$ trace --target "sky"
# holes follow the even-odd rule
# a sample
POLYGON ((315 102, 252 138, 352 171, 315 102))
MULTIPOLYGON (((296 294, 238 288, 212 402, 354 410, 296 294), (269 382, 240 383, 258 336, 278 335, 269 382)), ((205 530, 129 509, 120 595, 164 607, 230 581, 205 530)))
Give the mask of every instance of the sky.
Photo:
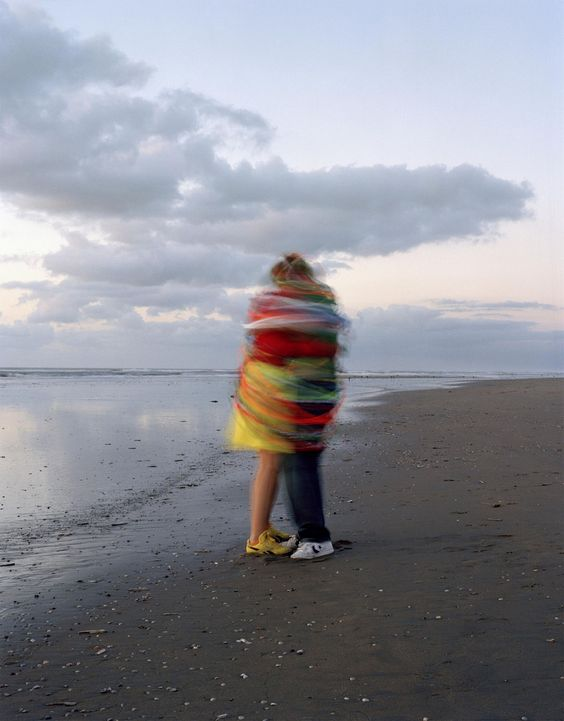
POLYGON ((564 4, 558 0, 322 0, 139 1, 0 0, 0 366, 233 368, 238 364, 248 297, 267 282, 269 268, 283 252, 302 251, 335 289, 352 326, 343 365, 348 370, 564 372, 564 265, 562 205, 564 194, 564 49, 564 4))

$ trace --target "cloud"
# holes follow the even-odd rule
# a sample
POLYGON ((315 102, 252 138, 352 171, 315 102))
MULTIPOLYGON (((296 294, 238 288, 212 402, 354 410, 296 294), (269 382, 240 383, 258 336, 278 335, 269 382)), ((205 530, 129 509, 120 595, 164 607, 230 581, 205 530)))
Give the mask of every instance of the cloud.
POLYGON ((59 282, 49 281, 8 282, 3 284, 3 288, 21 291, 21 302, 36 304, 36 308, 28 317, 28 323, 50 323, 67 324, 98 320, 112 322, 136 315, 141 309, 151 316, 158 316, 163 313, 188 311, 202 318, 214 312, 242 322, 249 298, 244 294, 229 294, 223 289, 215 287, 195 287, 171 281, 161 285, 147 285, 131 286, 102 281, 82 282, 67 278, 59 282))
MULTIPOLYGON (((344 358, 344 367, 349 370, 403 371, 484 371, 545 372, 564 371, 563 332, 544 332, 535 330, 534 324, 507 320, 492 320, 443 317, 438 310, 422 306, 394 306, 387 309, 373 308, 362 312, 354 321, 349 355, 344 358)), ((200 317, 170 322, 146 322, 138 314, 125 312, 122 316, 95 329, 68 324, 53 330, 46 324, 0 326, 0 365, 60 365, 63 357, 66 365, 140 367, 235 368, 239 362, 243 331, 239 320, 212 320, 200 317)))
POLYGON ((138 286, 163 284, 172 281, 192 286, 213 286, 242 287, 255 283, 260 274, 265 274, 272 261, 270 256, 239 253, 225 246, 212 247, 196 244, 189 246, 173 242, 151 240, 138 246, 118 244, 111 246, 91 242, 79 234, 73 234, 62 249, 45 257, 44 266, 53 273, 87 281, 100 281, 138 286))
POLYGON ((564 371, 564 331, 537 331, 534 323, 511 320, 500 320, 443 316, 441 311, 423 306, 406 306, 396 305, 387 309, 373 308, 361 312, 355 322, 349 362, 356 368, 387 370, 449 370, 472 371, 564 371))
POLYGON ((245 138, 254 147, 266 147, 273 133, 269 123, 257 113, 232 107, 185 88, 163 92, 153 99, 138 94, 150 71, 144 64, 131 61, 106 38, 85 39, 56 29, 44 14, 35 12, 14 13, 0 3, 0 34, 3 38, 0 84, 3 100, 0 111, 0 193, 17 208, 42 212, 84 224, 94 223, 110 236, 113 221, 119 218, 125 235, 127 222, 151 221, 153 232, 163 242, 181 234, 184 244, 228 245, 243 251, 277 252, 281 249, 298 247, 312 255, 331 250, 366 255, 399 252, 423 243, 482 236, 500 221, 522 219, 532 192, 528 185, 497 178, 482 168, 464 165, 449 169, 439 165, 413 169, 403 166, 342 167, 296 172, 275 156, 261 162, 229 162, 225 157, 245 138))
POLYGON ((404 166, 341 167, 305 172, 291 171, 279 158, 260 164, 242 163, 235 167, 219 159, 202 174, 200 184, 187 199, 183 209, 186 218, 203 226, 194 230, 195 234, 212 242, 227 242, 252 249, 267 248, 274 252, 299 243, 305 252, 316 255, 325 251, 342 251, 357 255, 387 254, 412 248, 424 243, 483 236, 500 220, 517 220, 524 217, 526 201, 533 196, 527 183, 518 184, 494 177, 484 169, 465 164, 451 169, 438 165, 410 170, 404 166))
POLYGON ((242 338, 240 324, 228 321, 193 319, 174 323, 144 322, 138 315, 122 317, 116 324, 95 330, 70 325, 62 327, 53 332, 48 325, 30 325, 26 327, 0 326, 0 367, 11 366, 60 366, 63 357, 65 366, 76 367, 235 368, 239 361, 242 338))
POLYGON ((69 32, 63 32, 54 27, 42 11, 24 5, 10 9, 3 1, 0 5, 0 34, 4 41, 0 45, 0 93, 3 99, 2 114, 18 114, 25 108, 24 103, 35 104, 38 108, 49 98, 51 90, 78 90, 88 85, 101 83, 117 87, 129 85, 142 85, 151 74, 151 69, 143 63, 130 61, 124 54, 114 48, 109 38, 102 36, 81 40, 69 32))
POLYGON ((510 300, 499 302, 493 302, 473 300, 441 299, 432 300, 433 305, 444 311, 463 312, 493 312, 539 310, 558 311, 562 310, 562 306, 532 301, 514 301, 510 300))
POLYGON ((12 12, 4 3, 0 3, 0 95, 0 192, 17 207, 87 219, 118 215, 169 217, 183 200, 180 184, 208 162, 225 138, 238 135, 261 145, 271 136, 270 126, 257 114, 244 109, 236 109, 186 89, 160 93, 157 99, 149 99, 133 92, 147 80, 150 70, 143 64, 130 61, 104 37, 84 40, 56 29, 42 12, 12 12))
POLYGON ((0 366, 21 365, 22 359, 26 359, 30 367, 36 365, 33 361, 34 353, 40 351, 42 347, 52 343, 55 337, 55 331, 49 326, 36 326, 21 322, 13 324, 0 324, 0 360, 0 366))

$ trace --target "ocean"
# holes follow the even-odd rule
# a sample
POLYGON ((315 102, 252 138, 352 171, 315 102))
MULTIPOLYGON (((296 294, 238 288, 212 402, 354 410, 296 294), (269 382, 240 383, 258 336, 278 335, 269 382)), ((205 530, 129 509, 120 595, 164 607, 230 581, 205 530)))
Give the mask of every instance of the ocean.
MULTIPOLYGON (((127 501, 129 493, 152 490, 181 477, 196 464, 203 467, 206 458, 224 450, 224 430, 229 416, 237 375, 231 371, 127 369, 3 368, 0 372, 0 477, 2 481, 0 512, 1 531, 28 528, 47 519, 69 514, 91 513, 93 507, 111 507, 127 501)), ((514 377, 506 374, 404 373, 367 372, 343 374, 345 402, 340 421, 351 419, 358 408, 379 401, 387 392, 449 386, 483 378, 514 377)))

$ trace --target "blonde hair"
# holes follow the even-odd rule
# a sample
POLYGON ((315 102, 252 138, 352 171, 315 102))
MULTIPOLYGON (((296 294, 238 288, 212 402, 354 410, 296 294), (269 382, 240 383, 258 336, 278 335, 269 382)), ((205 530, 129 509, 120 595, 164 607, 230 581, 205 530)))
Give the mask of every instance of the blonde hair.
POLYGON ((282 260, 278 261, 271 269, 270 274, 273 281, 277 284, 282 284, 288 281, 311 280, 315 280, 315 275, 312 267, 298 252, 292 252, 284 255, 282 260))

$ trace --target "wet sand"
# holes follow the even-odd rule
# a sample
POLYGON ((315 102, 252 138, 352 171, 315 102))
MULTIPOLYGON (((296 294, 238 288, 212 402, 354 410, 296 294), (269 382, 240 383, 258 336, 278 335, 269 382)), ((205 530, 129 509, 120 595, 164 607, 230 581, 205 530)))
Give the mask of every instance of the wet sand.
POLYGON ((338 553, 314 563, 248 558, 241 555, 248 457, 230 454, 227 472, 233 477, 200 512, 214 517, 200 524, 200 544, 187 546, 171 524, 168 543, 146 544, 146 552, 126 555, 127 527, 116 527, 110 537, 111 565, 102 553, 99 564, 49 586, 25 589, 7 617, 0 719, 188 720, 357 721, 514 721, 556 721, 564 718, 563 468, 563 380, 487 381, 452 390, 416 391, 391 395, 385 404, 359 412, 357 422, 341 425, 325 460, 328 518, 338 553))

